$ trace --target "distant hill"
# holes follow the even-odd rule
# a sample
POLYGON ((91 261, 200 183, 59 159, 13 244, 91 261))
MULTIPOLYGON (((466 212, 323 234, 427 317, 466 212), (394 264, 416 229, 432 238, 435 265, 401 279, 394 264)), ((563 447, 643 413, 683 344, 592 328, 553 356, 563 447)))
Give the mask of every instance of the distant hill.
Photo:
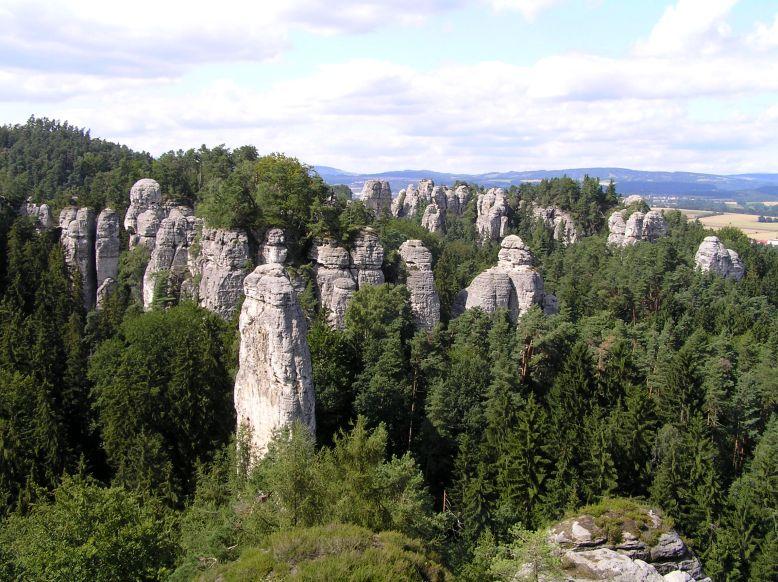
POLYGON ((566 176, 579 180, 586 175, 598 177, 602 181, 614 180, 621 195, 638 194, 652 196, 666 196, 697 197, 717 199, 756 200, 778 200, 778 173, 762 173, 727 175, 681 172, 643 171, 620 168, 602 167, 551 170, 496 172, 477 174, 461 174, 437 172, 429 170, 399 170, 368 174, 353 173, 326 166, 315 166, 316 170, 324 180, 331 184, 345 184, 358 191, 366 179, 379 179, 388 180, 394 193, 419 179, 431 178, 440 185, 449 185, 460 180, 487 186, 508 186, 530 181, 566 176))

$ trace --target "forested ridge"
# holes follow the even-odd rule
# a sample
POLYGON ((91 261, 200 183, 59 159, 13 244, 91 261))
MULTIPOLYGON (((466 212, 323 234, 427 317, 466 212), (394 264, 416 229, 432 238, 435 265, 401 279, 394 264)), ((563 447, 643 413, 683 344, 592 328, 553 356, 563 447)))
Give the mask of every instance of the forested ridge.
POLYGON ((168 152, 156 159, 51 120, 31 119, 25 125, 0 127, 0 580, 285 579, 514 579, 547 526, 588 507, 653 507, 670 520, 714 580, 775 580, 778 573, 778 249, 755 244, 736 228, 721 229, 716 235, 742 258, 746 275, 738 282, 695 270, 694 253, 710 231, 675 212, 665 212, 669 236, 621 249, 607 244, 607 217, 619 202, 615 186, 603 188, 595 178, 546 180, 509 189, 508 229, 528 244, 547 291, 556 295, 560 313, 546 316, 537 305, 512 324, 507 312, 473 309, 453 318, 455 295, 497 260, 498 243, 479 240, 474 198, 460 215, 447 215, 445 234, 428 233, 417 217, 378 216, 323 181, 309 167, 281 154, 260 155, 253 146, 168 152), (121 253, 117 289, 100 311, 84 311, 80 279, 66 264, 57 229, 45 231, 16 209, 29 197, 58 211, 70 203, 125 211, 131 184, 143 177, 156 178, 167 201, 191 205, 208 225, 260 233, 272 226, 285 229, 293 268, 305 282, 310 267, 307 254, 316 237, 329 237, 349 247, 361 226, 376 229, 385 250, 385 283, 356 290, 341 329, 332 329, 309 286, 298 295, 307 323, 316 400, 317 435, 292 425, 273 442, 267 454, 252 470, 237 444, 232 393, 238 358, 238 328, 191 302, 162 297, 146 313, 138 290, 148 256, 139 248, 121 253), (415 329, 399 248, 406 239, 421 239, 431 252, 442 322, 430 331, 415 329), (527 210, 529 203, 558 206, 571 216, 582 237, 566 245, 527 210))

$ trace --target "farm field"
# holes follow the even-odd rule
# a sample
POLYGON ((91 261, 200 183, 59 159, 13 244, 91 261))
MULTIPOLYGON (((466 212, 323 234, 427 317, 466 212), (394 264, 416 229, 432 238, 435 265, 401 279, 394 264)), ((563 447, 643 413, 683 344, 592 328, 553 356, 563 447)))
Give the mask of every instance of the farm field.
MULTIPOLYGON (((778 238, 778 222, 768 223, 762 223, 758 222, 758 215, 754 214, 727 213, 719 214, 715 214, 709 211, 677 209, 685 215, 690 220, 699 219, 701 223, 710 228, 717 229, 729 226, 740 228, 746 235, 755 240, 764 241, 778 238)), ((673 210, 665 208, 656 208, 656 210, 673 210)))

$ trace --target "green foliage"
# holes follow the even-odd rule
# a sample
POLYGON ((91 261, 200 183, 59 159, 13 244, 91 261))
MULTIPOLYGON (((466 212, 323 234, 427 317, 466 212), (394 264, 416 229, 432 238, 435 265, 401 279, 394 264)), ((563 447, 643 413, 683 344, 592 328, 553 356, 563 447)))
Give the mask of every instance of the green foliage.
POLYGON ((547 534, 546 530, 529 531, 520 527, 516 527, 511 530, 512 541, 509 545, 497 547, 496 555, 491 562, 490 572, 497 580, 524 580, 536 582, 550 578, 562 576, 561 559, 553 553, 553 549, 547 540, 547 534))
POLYGON ((232 382, 227 370, 224 335, 228 332, 219 318, 191 304, 183 304, 169 310, 152 312, 127 319, 122 325, 117 336, 100 344, 89 365, 89 377, 94 383, 93 393, 97 422, 108 461, 116 473, 116 481, 131 488, 159 494, 175 502, 190 492, 196 463, 208 459, 215 448, 226 441, 234 425, 232 406, 232 382))
POLYGON ((304 426, 296 424, 282 432, 269 446, 267 455, 244 477, 236 471, 236 458, 224 455, 206 472, 201 470, 194 502, 187 510, 182 521, 182 539, 185 555, 179 574, 182 579, 190 576, 201 567, 236 558, 239 551, 256 546, 276 531, 286 531, 295 527, 309 527, 336 522, 350 523, 376 531, 393 530, 409 536, 418 536, 433 545, 441 533, 440 521, 431 515, 431 502, 425 490, 423 479, 410 455, 385 460, 387 433, 382 426, 370 432, 361 417, 349 434, 341 433, 331 449, 316 451, 312 437, 304 426))
POLYGON ((238 560, 208 572, 198 579, 203 580, 223 580, 227 582, 260 579, 299 580, 315 581, 352 580, 391 581, 395 580, 442 581, 450 579, 450 574, 437 562, 437 557, 428 553, 421 543, 394 532, 374 533, 367 529, 351 525, 333 524, 309 528, 297 528, 273 534, 258 547, 245 550, 238 560))
POLYGON ((0 572, 12 573, 13 579, 28 580, 68 580, 77 581, 156 580, 166 577, 174 563, 176 552, 171 516, 158 505, 120 487, 106 488, 91 480, 66 476, 54 492, 52 501, 36 504, 29 514, 11 516, 0 526, 0 572))
POLYGON ((31 195, 36 202, 53 202, 56 210, 67 204, 72 196, 78 197, 79 204, 99 210, 107 205, 119 210, 126 208, 129 189, 136 180, 149 174, 152 158, 147 153, 137 153, 124 146, 91 137, 89 131, 48 119, 31 117, 25 124, 0 126, 0 187, 0 195, 19 203, 31 195))

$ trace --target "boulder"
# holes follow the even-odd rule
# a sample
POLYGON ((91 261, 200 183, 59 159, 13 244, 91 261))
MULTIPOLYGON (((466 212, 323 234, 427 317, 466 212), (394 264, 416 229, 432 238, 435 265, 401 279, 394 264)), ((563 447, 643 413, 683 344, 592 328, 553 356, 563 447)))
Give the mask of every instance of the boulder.
POLYGON ((239 320, 240 343, 239 356, 239 368, 235 382, 234 398, 238 429, 248 433, 252 463, 264 455, 274 432, 298 420, 315 434, 315 403, 306 322, 287 274, 281 264, 273 263, 259 266, 243 280, 245 297, 239 320))
POLYGON ((499 240, 504 237, 507 230, 508 220, 508 210, 507 197, 505 191, 501 188, 491 188, 485 193, 479 194, 477 201, 477 211, 476 228, 483 241, 499 240))
POLYGON ((652 510, 634 504, 632 508, 609 510, 596 518, 591 515, 581 515, 569 518, 553 526, 549 531, 549 542, 559 547, 568 570, 573 570, 576 579, 627 580, 667 580, 701 581, 705 579, 700 562, 683 542, 678 534, 664 525, 660 516, 652 510))
POLYGON ((662 237, 667 236, 667 224, 660 211, 650 211, 646 213, 638 211, 634 212, 625 220, 626 211, 619 210, 610 215, 608 222, 609 232, 608 243, 618 246, 625 246, 634 244, 638 242, 655 242, 662 237))
POLYGON ((264 241, 260 248, 260 257, 262 262, 266 264, 276 263, 283 264, 286 262, 288 255, 288 250, 285 243, 285 235, 283 230, 278 228, 272 228, 267 231, 264 241))
POLYGON ((360 198, 364 202, 365 206, 379 216, 386 212, 390 212, 392 203, 391 189, 388 181, 382 180, 368 180, 364 183, 360 198))
POLYGON ((158 279, 163 274, 169 276, 167 292, 173 291, 183 283, 185 277, 190 274, 188 268, 188 262, 189 248, 195 240, 196 230, 196 220, 191 209, 181 206, 171 210, 168 216, 161 221, 159 227, 151 253, 150 259, 144 274, 142 290, 144 309, 151 309, 158 279))
POLYGON ((124 217, 124 226, 129 235, 129 247, 133 248, 138 245, 146 246, 150 251, 154 247, 157 231, 160 227, 161 222, 166 216, 166 208, 162 206, 160 185, 153 179, 145 178, 135 182, 130 191, 130 204, 124 217))
POLYGON ((707 236, 700 245, 695 255, 695 263, 697 267, 704 272, 709 272, 714 273, 722 277, 732 279, 736 281, 740 280, 744 274, 744 266, 737 252, 726 248, 717 236, 707 236))
POLYGON ((121 246, 119 237, 120 223, 119 215, 113 209, 107 208, 98 214, 96 225, 95 253, 96 283, 98 290, 107 279, 117 280, 119 267, 119 257, 121 246))
POLYGON ((63 248, 66 263, 72 268, 76 269, 81 274, 83 303, 86 310, 90 309, 95 305, 96 295, 95 248, 96 223, 94 212, 88 208, 65 207, 61 212, 59 223, 61 228, 60 243, 63 248))
POLYGON ((344 316, 348 303, 357 287, 357 283, 350 269, 351 258, 347 250, 331 241, 324 241, 312 247, 309 257, 314 261, 313 269, 316 282, 316 292, 321 308, 326 311, 328 323, 338 329, 342 329, 344 325, 344 316))
POLYGON ((563 564, 576 572, 576 579, 583 579, 606 580, 624 582, 664 582, 663 578, 654 567, 641 560, 633 560, 628 557, 608 548, 598 548, 598 549, 579 551, 567 551, 563 556, 563 564))
POLYGON ((517 235, 510 235, 503 239, 498 256, 498 265, 479 274, 466 289, 459 293, 454 306, 454 314, 458 315, 465 309, 479 308, 490 314, 498 309, 507 309, 513 322, 535 304, 540 305, 548 312, 556 311, 556 297, 547 301, 542 278, 532 266, 533 259, 530 250, 517 235))
POLYGON ((375 285, 384 283, 385 279, 382 269, 384 254, 384 249, 375 230, 367 226, 355 237, 350 254, 350 272, 359 289, 365 285, 375 285))
POLYGON ((245 232, 239 230, 217 229, 202 227, 197 244, 189 244, 188 262, 190 272, 196 285, 194 297, 201 306, 219 315, 227 321, 232 318, 243 296, 243 282, 252 265, 251 255, 248 238, 245 232))
POLYGON ((399 253, 405 264, 407 274, 406 285, 410 294, 411 309, 416 325, 419 329, 431 330, 440 320, 440 300, 435 287, 432 269, 432 255, 420 240, 407 240, 399 247, 399 253))

